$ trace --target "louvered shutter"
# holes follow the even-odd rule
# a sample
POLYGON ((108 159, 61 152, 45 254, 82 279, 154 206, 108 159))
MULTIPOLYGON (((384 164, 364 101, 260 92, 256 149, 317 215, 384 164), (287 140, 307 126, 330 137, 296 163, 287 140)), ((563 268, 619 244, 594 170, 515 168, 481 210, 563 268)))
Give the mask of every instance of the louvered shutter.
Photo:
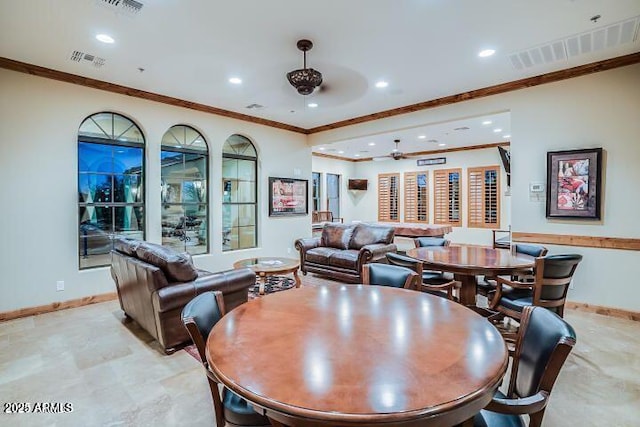
POLYGON ((468 191, 468 208, 469 222, 467 226, 477 228, 499 228, 500 217, 499 190, 499 166, 491 166, 489 167, 468 168, 468 175, 469 184, 468 191))
POLYGON ((434 171, 434 224, 447 224, 455 226, 461 226, 461 169, 449 169, 447 170, 440 170, 434 171))
POLYGON ((404 175, 404 221, 414 223, 429 223, 428 206, 428 199, 429 195, 428 188, 428 172, 406 172, 404 175))
POLYGON ((397 174, 378 174, 378 221, 387 222, 399 222, 399 179, 400 175, 396 173, 397 174))

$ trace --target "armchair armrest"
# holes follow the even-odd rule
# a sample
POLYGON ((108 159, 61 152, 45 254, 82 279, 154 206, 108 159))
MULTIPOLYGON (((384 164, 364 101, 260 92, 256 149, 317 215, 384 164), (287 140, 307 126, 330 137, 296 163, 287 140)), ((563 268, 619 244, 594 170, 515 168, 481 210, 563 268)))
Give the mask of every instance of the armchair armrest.
POLYGON ((320 246, 321 239, 319 236, 314 238, 301 238, 296 240, 294 244, 295 248, 303 254, 308 250, 315 248, 320 246))
POLYGON ((511 287, 515 289, 532 289, 533 285, 533 283, 527 282, 523 282, 512 280, 510 280, 504 277, 501 276, 497 276, 494 278, 499 286, 504 285, 510 286, 511 287))
POLYGON ((375 244, 371 244, 363 246, 360 250, 358 258, 358 262, 361 267, 363 265, 367 262, 385 257, 386 253, 391 252, 397 252, 397 246, 394 244, 390 244, 379 243, 375 244))
POLYGON ((536 394, 525 398, 514 398, 514 399, 494 397, 493 399, 484 409, 489 411, 514 415, 529 414, 537 412, 545 408, 548 402, 549 393, 545 391, 540 391, 536 394))
POLYGON ((152 300, 155 310, 160 313, 183 307, 187 303, 196 296, 204 292, 217 290, 223 293, 223 295, 244 289, 246 289, 255 284, 255 273, 249 268, 244 269, 230 270, 213 274, 200 276, 194 281, 175 284, 168 286, 162 288, 152 294, 152 300))

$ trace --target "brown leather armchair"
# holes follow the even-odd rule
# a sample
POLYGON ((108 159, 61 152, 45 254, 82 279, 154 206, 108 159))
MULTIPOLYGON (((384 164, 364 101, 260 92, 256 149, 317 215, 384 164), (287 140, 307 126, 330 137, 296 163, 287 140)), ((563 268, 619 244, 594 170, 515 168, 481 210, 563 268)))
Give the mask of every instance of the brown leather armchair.
POLYGON ((111 273, 116 285, 120 305, 126 316, 131 318, 156 339, 168 355, 189 342, 190 338, 182 323, 181 312, 185 305, 196 296, 207 291, 217 290, 222 292, 225 305, 228 311, 247 301, 249 288, 255 284, 255 274, 249 269, 232 270, 216 273, 195 269, 189 255, 178 253, 169 248, 146 242, 123 238, 118 238, 114 243, 112 254, 111 273))
POLYGON ((296 240, 295 247, 300 253, 300 268, 304 275, 310 272, 322 274, 349 283, 362 283, 362 266, 367 263, 385 259, 386 253, 397 251, 397 246, 393 244, 394 232, 393 227, 375 226, 361 223, 347 225, 336 223, 325 223, 321 237, 301 239, 296 240))

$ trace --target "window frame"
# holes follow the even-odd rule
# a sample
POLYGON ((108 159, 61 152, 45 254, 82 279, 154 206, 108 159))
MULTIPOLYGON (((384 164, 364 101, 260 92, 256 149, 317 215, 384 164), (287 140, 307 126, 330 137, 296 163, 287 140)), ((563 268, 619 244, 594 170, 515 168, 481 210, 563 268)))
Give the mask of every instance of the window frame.
MULTIPOLYGON (((163 214, 162 209, 164 205, 178 206, 182 206, 184 211, 186 212, 185 206, 194 206, 205 205, 206 216, 204 220, 206 224, 206 247, 205 252, 190 253, 187 244, 188 238, 185 233, 185 239, 183 240, 184 246, 181 251, 186 252, 193 256, 209 254, 211 246, 210 242, 211 230, 210 225, 211 207, 209 194, 210 188, 210 149, 206 139, 200 131, 191 126, 183 124, 178 124, 170 127, 165 133, 162 138, 163 141, 167 133, 173 129, 179 127, 187 128, 198 134, 206 148, 206 151, 192 148, 185 147, 185 143, 176 146, 160 144, 160 174, 161 182, 164 181, 163 173, 162 156, 163 152, 168 152, 184 154, 189 154, 204 155, 205 159, 205 202, 201 203, 167 202, 163 201, 161 196, 161 223, 163 218, 163 214)), ((182 228, 185 231, 187 218, 184 214, 182 228)), ((165 236, 161 235, 162 245, 165 245, 165 236)), ((185 163, 183 160, 183 167, 185 163)))
MULTIPOLYGON (((113 250, 114 238, 122 233, 116 232, 116 220, 115 209, 127 207, 142 208, 143 227, 142 232, 142 240, 146 240, 147 233, 146 178, 147 167, 146 156, 146 138, 140 126, 132 119, 122 114, 108 111, 101 111, 87 116, 81 121, 76 138, 76 157, 77 163, 76 176, 78 235, 78 246, 77 250, 79 270, 88 270, 107 267, 110 263, 82 266, 82 258, 88 256, 87 249, 87 235, 82 235, 81 226, 83 225, 80 214, 80 209, 89 207, 112 208, 111 223, 111 230, 108 234, 110 250, 105 255, 113 250), (141 171, 139 179, 142 194, 138 195, 140 202, 116 202, 112 200, 108 202, 93 202, 89 203, 81 201, 81 176, 86 175, 106 175, 111 177, 111 190, 115 188, 115 175, 132 175, 130 174, 116 174, 112 168, 110 173, 81 171, 80 143, 93 144, 111 148, 118 147, 136 148, 142 150, 141 163, 141 171), (112 131, 115 129, 115 116, 126 119, 131 125, 122 135, 134 126, 139 131, 142 142, 124 141, 116 139, 81 135, 82 126, 91 118, 105 114, 111 114, 112 131), (84 254, 81 253, 80 242, 84 236, 84 254)), ((105 130, 94 121, 97 126, 106 134, 105 130)), ((112 197, 116 192, 112 191, 112 197)))

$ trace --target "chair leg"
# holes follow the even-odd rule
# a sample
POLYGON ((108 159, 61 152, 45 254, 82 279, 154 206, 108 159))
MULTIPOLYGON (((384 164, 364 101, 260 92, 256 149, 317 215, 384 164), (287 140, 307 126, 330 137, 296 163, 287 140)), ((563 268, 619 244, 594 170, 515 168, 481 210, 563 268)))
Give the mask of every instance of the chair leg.
POLYGON ((212 397, 214 410, 214 414, 216 421, 216 426, 223 427, 227 424, 224 417, 224 411, 218 386, 219 385, 209 378, 207 378, 209 385, 212 397))

